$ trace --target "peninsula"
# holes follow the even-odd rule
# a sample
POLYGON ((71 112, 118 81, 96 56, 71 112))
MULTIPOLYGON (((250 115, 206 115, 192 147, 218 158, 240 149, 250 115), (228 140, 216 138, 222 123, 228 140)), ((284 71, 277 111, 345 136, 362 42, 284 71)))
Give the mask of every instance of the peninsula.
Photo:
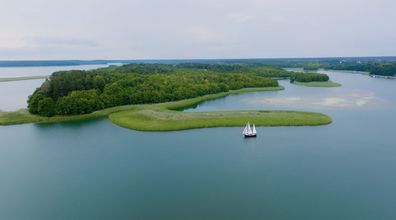
MULTIPOLYGON (((204 101, 223 97, 228 95, 245 92, 270 91, 283 89, 276 80, 269 77, 260 75, 257 68, 248 68, 237 65, 212 65, 201 67, 194 65, 182 65, 178 66, 150 64, 133 64, 120 67, 111 67, 87 71, 66 71, 54 73, 29 98, 28 110, 22 110, 14 112, 0 112, 0 125, 5 125, 27 123, 49 123, 80 120, 85 120, 102 117, 107 117, 114 123, 122 127, 144 131, 166 131, 210 127, 241 126, 248 121, 254 121, 257 126, 312 126, 328 124, 332 121, 330 117, 320 113, 291 111, 250 111, 252 110, 189 113, 181 111, 204 101)), ((272 71, 273 77, 284 77, 287 71, 275 68, 270 69, 266 68, 267 73, 272 71)), ((311 79, 322 78, 324 74, 318 75, 312 73, 304 75, 307 80, 311 79)))

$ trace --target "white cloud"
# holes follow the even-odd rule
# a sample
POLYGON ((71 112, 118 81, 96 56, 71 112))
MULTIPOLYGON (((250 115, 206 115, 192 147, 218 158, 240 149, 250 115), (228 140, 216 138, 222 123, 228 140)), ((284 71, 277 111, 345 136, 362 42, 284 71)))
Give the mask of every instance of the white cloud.
POLYGON ((87 59, 182 58, 229 58, 264 57, 292 57, 378 55, 395 55, 396 46, 393 42, 396 37, 396 31, 394 27, 396 2, 389 0, 368 1, 354 0, 216 0, 170 0, 166 1, 154 0, 34 0, 0 0, 0 26, 1 30, 0 41, 0 59, 35 59, 39 58, 64 59, 87 59))

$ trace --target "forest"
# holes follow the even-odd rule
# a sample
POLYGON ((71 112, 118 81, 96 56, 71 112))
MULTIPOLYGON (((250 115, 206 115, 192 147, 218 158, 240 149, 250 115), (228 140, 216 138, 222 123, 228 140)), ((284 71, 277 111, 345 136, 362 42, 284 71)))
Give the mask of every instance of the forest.
POLYGON ((327 75, 315 73, 296 73, 273 67, 252 67, 236 64, 180 64, 176 65, 156 64, 131 64, 120 66, 112 66, 88 71, 76 70, 55 72, 28 98, 28 108, 30 113, 44 116, 85 114, 110 107, 132 104, 140 104, 159 103, 179 100, 245 88, 262 87, 278 87, 278 82, 275 78, 288 78, 292 81, 308 82, 313 81, 328 81, 327 75))
POLYGON ((31 113, 44 116, 63 115, 73 115, 90 113, 97 110, 120 105, 155 103, 173 101, 249 87, 277 87, 279 83, 275 80, 244 73, 223 73, 206 71, 194 69, 183 69, 168 65, 137 64, 133 64, 120 67, 112 67, 89 71, 67 71, 57 72, 51 75, 48 80, 29 97, 28 104, 28 108, 31 113))
POLYGON ((392 76, 396 75, 396 63, 341 63, 343 64, 339 64, 333 65, 332 64, 331 69, 339 70, 343 70, 360 71, 368 72, 373 75, 392 76))

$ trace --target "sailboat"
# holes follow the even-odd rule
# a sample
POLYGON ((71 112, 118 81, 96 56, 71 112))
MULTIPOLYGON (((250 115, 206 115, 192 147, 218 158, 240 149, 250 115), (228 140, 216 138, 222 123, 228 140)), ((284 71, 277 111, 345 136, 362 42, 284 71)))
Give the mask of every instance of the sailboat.
POLYGON ((251 127, 249 122, 248 122, 244 129, 242 133, 243 134, 245 138, 254 137, 258 136, 257 135, 257 133, 254 123, 251 129, 251 127))

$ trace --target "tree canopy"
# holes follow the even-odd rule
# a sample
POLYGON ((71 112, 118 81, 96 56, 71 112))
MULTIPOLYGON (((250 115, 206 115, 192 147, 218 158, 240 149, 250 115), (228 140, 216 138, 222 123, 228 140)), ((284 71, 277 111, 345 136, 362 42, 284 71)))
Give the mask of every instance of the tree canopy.
POLYGON ((29 97, 28 104, 28 108, 31 113, 45 116, 62 115, 73 115, 84 114, 109 107, 131 104, 137 104, 156 103, 180 100, 210 94, 250 87, 277 87, 279 83, 275 80, 247 73, 236 72, 228 73, 178 67, 169 65, 139 64, 132 64, 119 67, 111 67, 88 71, 67 71, 57 72, 51 75, 48 80, 29 97))
POLYGON ((132 104, 142 104, 157 103, 173 101, 245 88, 258 87, 276 87, 279 83, 274 78, 288 78, 292 81, 308 82, 313 81, 328 81, 328 76, 324 74, 312 73, 302 73, 290 72, 280 68, 250 66, 235 64, 206 64, 187 63, 178 65, 156 64, 132 64, 121 66, 112 66, 89 71, 77 70, 55 72, 28 98, 28 108, 31 113, 44 116, 63 115, 74 115, 85 114, 110 107, 132 104))

